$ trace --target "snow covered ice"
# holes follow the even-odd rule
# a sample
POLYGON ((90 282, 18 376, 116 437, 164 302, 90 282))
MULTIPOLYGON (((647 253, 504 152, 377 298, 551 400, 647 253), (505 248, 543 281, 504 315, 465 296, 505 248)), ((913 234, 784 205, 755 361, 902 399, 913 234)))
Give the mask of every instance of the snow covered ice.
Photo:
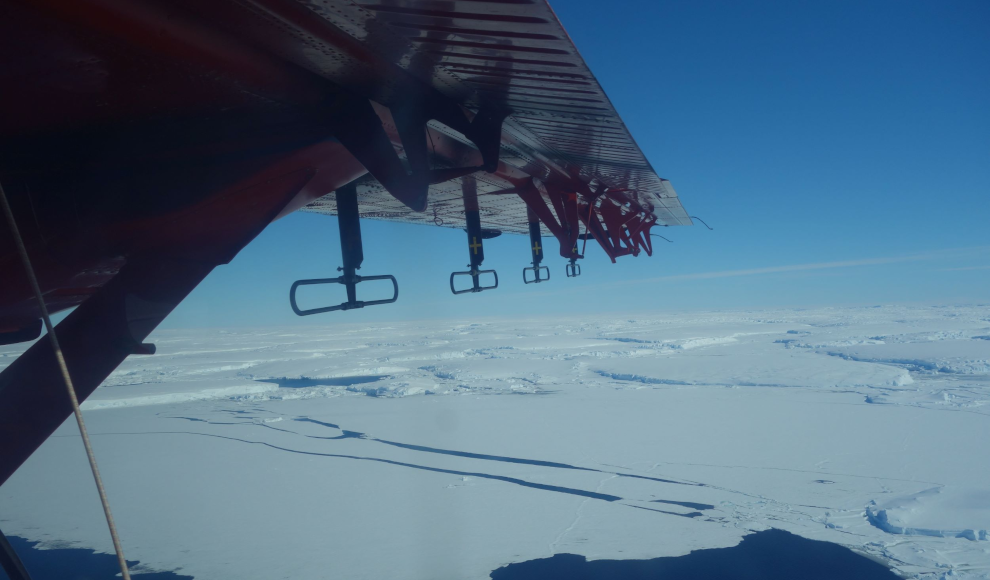
MULTIPOLYGON (((503 565, 567 553, 598 559, 644 559, 736 545, 748 533, 773 528, 846 546, 876 558, 907 578, 990 578, 990 307, 893 307, 660 314, 644 318, 547 319, 414 322, 272 329, 162 330, 152 336, 158 355, 129 358, 83 406, 128 557, 150 570, 177 570, 197 578, 484 578, 503 565)), ((74 425, 68 421, 0 490, 3 532, 54 547, 69 546, 113 551, 74 425)), ((0 365, 9 364, 24 347, 2 347, 0 365)))

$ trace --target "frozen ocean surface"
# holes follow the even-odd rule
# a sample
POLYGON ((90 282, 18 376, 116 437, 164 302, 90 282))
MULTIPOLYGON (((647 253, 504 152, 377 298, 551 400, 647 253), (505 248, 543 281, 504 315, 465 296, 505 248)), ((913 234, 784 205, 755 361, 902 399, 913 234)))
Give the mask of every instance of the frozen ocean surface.
MULTIPOLYGON (((537 570, 547 562, 565 563, 589 575, 599 561, 647 560, 667 567, 689 553, 765 543, 767 530, 848 547, 910 578, 990 578, 990 307, 892 307, 659 314, 646 318, 541 319, 155 332, 158 355, 129 358, 83 405, 128 557, 145 569, 205 578, 478 578, 537 570)), ((68 421, 0 490, 0 529, 38 548, 113 551, 75 427, 68 421)), ((0 367, 10 363, 24 347, 0 347, 0 367)))

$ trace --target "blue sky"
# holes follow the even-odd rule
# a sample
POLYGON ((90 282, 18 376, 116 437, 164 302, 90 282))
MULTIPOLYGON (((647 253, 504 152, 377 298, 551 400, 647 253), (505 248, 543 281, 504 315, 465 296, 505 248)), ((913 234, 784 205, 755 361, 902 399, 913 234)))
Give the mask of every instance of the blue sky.
POLYGON ((362 310, 297 318, 288 307, 288 287, 295 279, 333 276, 340 259, 335 218, 297 213, 270 226, 229 265, 218 268, 165 322, 166 327, 296 324, 551 314, 748 308, 891 303, 990 303, 990 3, 983 1, 688 2, 557 0, 553 7, 658 174, 672 181, 687 209, 712 225, 664 229, 654 257, 624 258, 614 265, 591 243, 581 279, 565 279, 563 259, 548 259, 553 278, 550 283, 525 287, 519 278, 528 258, 527 239, 508 235, 486 242, 486 267, 495 267, 503 279, 498 291, 452 297, 447 286, 448 274, 467 264, 463 231, 364 221, 365 274, 393 273, 400 281, 399 303, 362 310))

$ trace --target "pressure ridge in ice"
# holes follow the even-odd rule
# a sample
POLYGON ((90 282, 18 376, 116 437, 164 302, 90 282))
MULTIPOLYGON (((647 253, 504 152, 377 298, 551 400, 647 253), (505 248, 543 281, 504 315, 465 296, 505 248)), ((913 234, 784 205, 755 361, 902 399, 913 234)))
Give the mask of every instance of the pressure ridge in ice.
POLYGON ((948 538, 963 538, 975 541, 987 541, 990 521, 990 487, 975 488, 952 486, 940 486, 905 496, 887 499, 878 504, 874 501, 867 509, 867 518, 877 527, 893 534, 930 536, 948 538))

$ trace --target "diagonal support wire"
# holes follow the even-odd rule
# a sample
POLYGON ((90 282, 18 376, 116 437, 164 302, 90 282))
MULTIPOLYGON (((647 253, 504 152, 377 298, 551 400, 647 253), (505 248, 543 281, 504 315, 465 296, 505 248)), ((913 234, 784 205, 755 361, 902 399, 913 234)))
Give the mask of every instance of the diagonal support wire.
POLYGON ((81 411, 76 393, 62 352, 52 325, 49 314, 34 271, 3 187, 0 184, 0 201, 9 227, 16 242, 17 248, 42 316, 59 367, 65 384, 99 495, 121 571, 123 580, 131 580, 105 490, 81 411))

